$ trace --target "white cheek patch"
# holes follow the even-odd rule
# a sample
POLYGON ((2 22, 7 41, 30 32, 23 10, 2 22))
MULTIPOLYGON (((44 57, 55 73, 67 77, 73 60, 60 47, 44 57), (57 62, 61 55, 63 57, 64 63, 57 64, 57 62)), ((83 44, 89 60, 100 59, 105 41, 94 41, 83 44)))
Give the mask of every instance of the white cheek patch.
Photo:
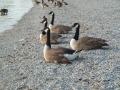
POLYGON ((52 16, 54 14, 52 11, 52 16))
POLYGON ((43 30, 47 33, 48 29, 43 30))
POLYGON ((46 22, 47 21, 44 21, 44 25, 46 22))
POLYGON ((78 25, 77 23, 76 27, 80 26, 78 25))

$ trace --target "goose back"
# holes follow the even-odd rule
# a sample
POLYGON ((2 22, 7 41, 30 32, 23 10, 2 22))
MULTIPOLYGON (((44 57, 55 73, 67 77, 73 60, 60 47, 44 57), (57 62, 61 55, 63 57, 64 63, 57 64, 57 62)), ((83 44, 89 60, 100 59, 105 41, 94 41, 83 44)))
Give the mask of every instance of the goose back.
POLYGON ((106 40, 99 38, 87 37, 83 37, 81 38, 76 42, 74 46, 74 50, 84 50, 97 49, 102 48, 104 46, 108 46, 108 43, 107 45, 106 40))
POLYGON ((71 31, 71 27, 63 25, 55 25, 51 27, 51 33, 64 34, 69 33, 67 32, 71 31))

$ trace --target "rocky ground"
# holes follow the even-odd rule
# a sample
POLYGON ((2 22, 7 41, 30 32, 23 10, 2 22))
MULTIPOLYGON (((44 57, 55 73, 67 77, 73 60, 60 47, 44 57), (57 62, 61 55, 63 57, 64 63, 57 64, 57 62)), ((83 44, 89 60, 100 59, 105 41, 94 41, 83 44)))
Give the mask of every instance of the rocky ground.
MULTIPOLYGON (((53 7, 53 4, 49 4, 49 8, 41 9, 40 5, 36 5, 15 25, 13 29, 6 31, 0 34, 0 90, 57 90, 120 90, 120 1, 118 0, 65 0, 68 4, 60 8, 56 7, 53 7), (51 18, 52 17, 47 14, 51 11, 55 11, 55 24, 62 24, 70 26, 76 22, 80 23, 81 25, 80 37, 85 36, 89 36, 102 38, 108 40, 108 43, 110 46, 102 49, 86 51, 82 51, 79 56, 81 57, 77 60, 73 60, 71 65, 63 65, 65 64, 58 65, 51 63, 45 63, 43 56, 43 49, 44 45, 40 44, 39 39, 40 30, 43 28, 43 24, 40 23, 41 19, 44 15, 47 17, 50 22, 51 18)), ((69 42, 75 32, 74 28, 71 34, 64 34, 67 38, 63 41, 67 42, 57 45, 52 45, 52 47, 56 47, 61 46, 69 48, 69 42)))

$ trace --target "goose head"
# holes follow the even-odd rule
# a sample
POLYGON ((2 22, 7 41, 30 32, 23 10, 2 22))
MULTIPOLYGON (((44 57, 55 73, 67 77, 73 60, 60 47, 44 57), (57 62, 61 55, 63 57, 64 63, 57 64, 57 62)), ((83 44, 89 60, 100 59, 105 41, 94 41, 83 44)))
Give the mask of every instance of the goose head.
POLYGON ((54 13, 55 12, 51 11, 48 13, 49 15, 54 14, 54 13))
POLYGON ((76 31, 74 36, 73 39, 75 39, 77 41, 79 37, 79 33, 80 25, 79 23, 74 23, 72 27, 76 27, 76 31))
POLYGON ((47 33, 44 31, 42 31, 42 35, 45 35, 47 33))
POLYGON ((47 32, 47 24, 48 24, 47 20, 43 20, 45 21, 40 22, 44 24, 44 29, 40 31, 44 31, 47 32))
POLYGON ((81 25, 78 23, 75 23, 71 26, 73 27, 77 27, 81 25))
POLYGON ((43 16, 40 23, 42 23, 46 20, 48 19, 44 16, 43 16))
POLYGON ((48 2, 53 3, 55 1, 53 0, 48 0, 48 2))

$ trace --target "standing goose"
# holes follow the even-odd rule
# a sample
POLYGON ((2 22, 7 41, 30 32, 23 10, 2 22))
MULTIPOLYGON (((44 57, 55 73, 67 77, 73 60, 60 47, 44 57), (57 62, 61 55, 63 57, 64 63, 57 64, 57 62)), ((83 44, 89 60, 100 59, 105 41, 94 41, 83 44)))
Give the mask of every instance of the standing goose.
POLYGON ((45 4, 43 0, 42 0, 42 4, 40 1, 40 4, 42 8, 47 7, 49 7, 46 3, 45 4))
MULTIPOLYGON (((64 37, 63 37, 60 35, 59 34, 51 33, 50 40, 51 44, 57 44, 63 41, 64 37)), ((43 29, 41 34, 40 35, 40 42, 43 44, 45 44, 47 40, 46 27, 47 29, 47 20, 44 21, 40 23, 44 23, 45 25, 44 24, 44 29, 43 29)))
POLYGON ((79 38, 79 31, 80 27, 79 23, 74 23, 73 27, 77 26, 76 29, 76 31, 74 37, 71 39, 70 44, 71 48, 74 50, 85 50, 98 49, 103 47, 104 46, 108 46, 107 42, 106 44, 107 41, 103 39, 99 38, 89 37, 85 36, 87 37, 83 37, 79 38))
POLYGON ((63 25, 54 25, 54 19, 55 15, 53 11, 52 11, 48 14, 52 14, 52 19, 50 24, 49 27, 51 31, 51 33, 63 34, 67 34, 68 32, 72 30, 72 27, 63 25))
POLYGON ((45 61, 53 63, 60 63, 64 64, 68 64, 72 63, 68 60, 74 60, 77 56, 78 58, 79 53, 77 53, 81 51, 77 51, 66 48, 61 47, 55 48, 51 48, 50 37, 50 30, 51 29, 47 28, 47 41, 44 47, 43 52, 45 60, 45 61))

